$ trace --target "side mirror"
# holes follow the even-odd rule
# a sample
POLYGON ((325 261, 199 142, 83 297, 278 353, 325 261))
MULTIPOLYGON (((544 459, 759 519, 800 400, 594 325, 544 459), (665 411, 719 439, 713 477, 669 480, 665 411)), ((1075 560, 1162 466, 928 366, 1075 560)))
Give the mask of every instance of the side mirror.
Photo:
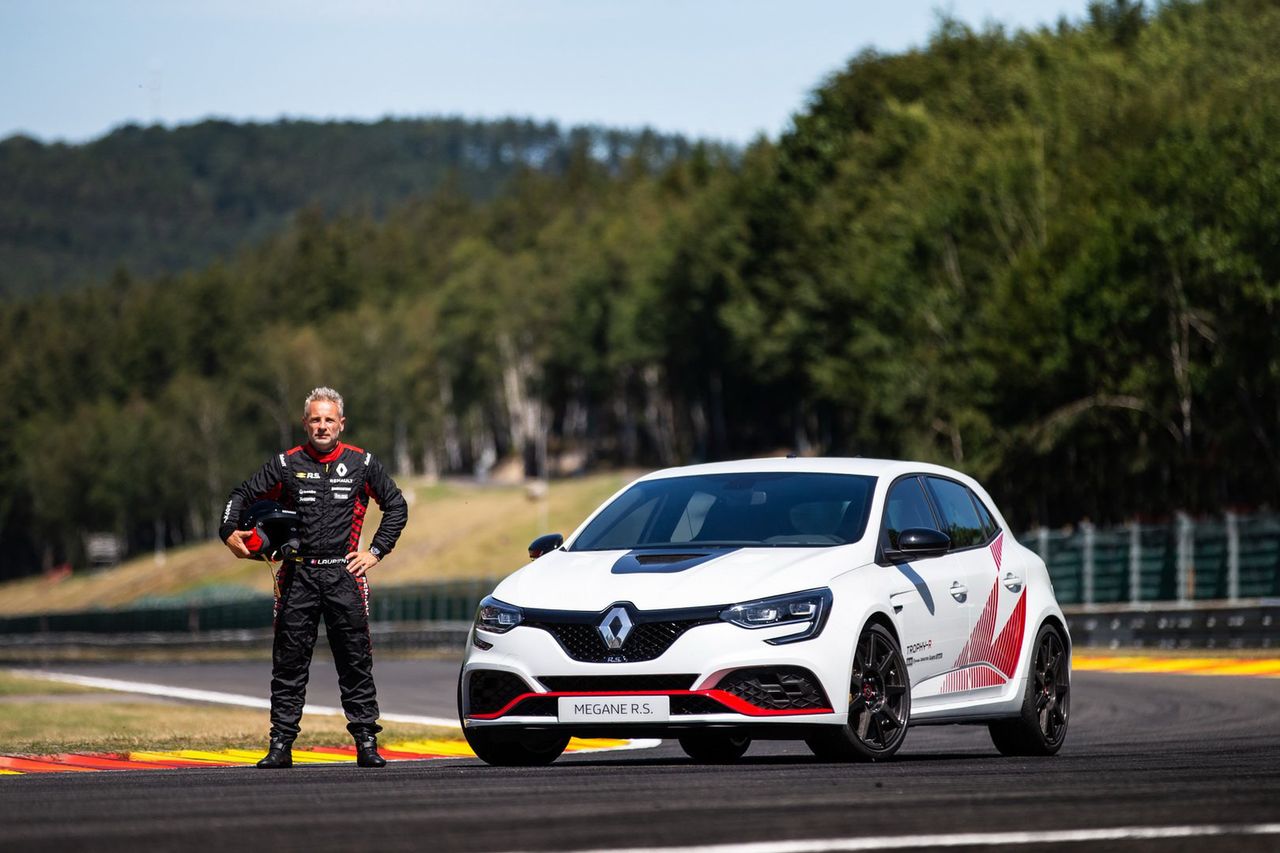
POLYGON ((929 528, 909 528, 899 533, 897 550, 892 552, 896 556, 922 558, 937 557, 945 554, 951 549, 951 541, 948 535, 940 531, 929 528))
POLYGON ((563 535, 556 533, 551 533, 540 536, 531 542, 528 549, 530 559, 534 560, 562 546, 564 541, 563 535))

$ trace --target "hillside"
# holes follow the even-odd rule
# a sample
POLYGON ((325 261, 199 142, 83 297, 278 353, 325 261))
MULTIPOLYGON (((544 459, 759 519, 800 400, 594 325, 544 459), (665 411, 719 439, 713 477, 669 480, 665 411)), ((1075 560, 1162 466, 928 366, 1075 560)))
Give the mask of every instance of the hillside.
POLYGON ((589 127, 561 130, 556 124, 514 120, 484 122, 441 118, 386 120, 377 123, 280 121, 272 124, 239 124, 213 120, 176 128, 125 126, 85 145, 44 144, 23 136, 0 140, 0 299, 17 295, 54 292, 105 280, 117 267, 142 278, 198 268, 280 231, 299 210, 367 215, 377 220, 398 203, 445 188, 465 199, 481 201, 495 197, 513 176, 526 169, 557 175, 569 170, 574 159, 587 156, 616 171, 629 156, 642 151, 656 168, 687 152, 688 146, 681 137, 589 127))
MULTIPOLYGON (((407 483, 401 485, 411 501, 410 520, 394 553, 370 573, 374 589, 389 585, 455 579, 497 579, 526 563, 528 543, 545 532, 571 533, 600 503, 636 475, 610 473, 550 483, 545 501, 531 501, 523 487, 407 483)), ((116 567, 93 573, 79 573, 54 581, 39 576, 0 584, 0 615, 7 616, 121 607, 145 598, 166 598, 218 594, 219 588, 239 588, 271 593, 272 581, 268 567, 260 562, 235 560, 219 542, 210 542, 168 550, 161 562, 153 555, 139 556, 116 567)), ((376 505, 370 507, 364 539, 366 545, 380 518, 376 505)))

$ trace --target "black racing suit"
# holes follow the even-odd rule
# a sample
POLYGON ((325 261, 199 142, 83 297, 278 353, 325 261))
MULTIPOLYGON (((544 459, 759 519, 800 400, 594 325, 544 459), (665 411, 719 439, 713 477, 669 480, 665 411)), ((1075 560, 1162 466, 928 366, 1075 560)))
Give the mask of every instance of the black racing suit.
POLYGON ((383 517, 369 550, 380 559, 392 550, 407 520, 407 504, 399 488, 373 454, 341 442, 323 456, 308 444, 278 454, 232 492, 223 514, 220 535, 224 540, 236 529, 242 511, 256 500, 271 499, 299 512, 303 532, 299 557, 285 562, 277 572, 271 693, 271 739, 291 742, 297 737, 319 620, 323 616, 338 675, 343 706, 351 733, 377 733, 379 714, 372 672, 372 649, 368 623, 368 579, 355 577, 346 570, 345 555, 358 549, 361 530, 370 497, 383 509, 383 517))

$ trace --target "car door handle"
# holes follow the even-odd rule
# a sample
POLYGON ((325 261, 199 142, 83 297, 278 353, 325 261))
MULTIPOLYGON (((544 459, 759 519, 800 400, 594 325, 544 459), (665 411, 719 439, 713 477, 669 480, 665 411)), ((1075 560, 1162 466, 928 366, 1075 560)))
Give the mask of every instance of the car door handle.
POLYGON ((950 593, 955 600, 960 603, 964 603, 967 598, 967 587, 957 581, 953 583, 950 589, 950 593))
POLYGON ((1002 579, 1004 586, 1010 591, 1014 593, 1020 592, 1023 586, 1023 582, 1021 577, 1012 572, 1007 572, 1002 579))

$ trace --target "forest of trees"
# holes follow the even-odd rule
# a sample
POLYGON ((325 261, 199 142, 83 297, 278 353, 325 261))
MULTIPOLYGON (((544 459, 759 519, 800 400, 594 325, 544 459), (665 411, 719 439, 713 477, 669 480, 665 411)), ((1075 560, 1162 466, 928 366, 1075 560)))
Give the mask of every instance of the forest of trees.
POLYGON ((517 172, 530 169, 562 175, 575 151, 585 151, 615 173, 636 157, 659 167, 686 153, 690 144, 679 136, 591 127, 562 130, 554 123, 512 119, 488 122, 441 118, 420 120, 388 119, 376 123, 281 121, 270 124, 239 124, 212 120, 176 128, 124 126, 86 145, 44 144, 20 135, 0 141, 0 297, 64 290, 101 280, 118 265, 143 277, 197 268, 281 231, 298 211, 310 207, 329 215, 357 210, 378 218, 406 199, 430 193, 447 184, 475 201, 493 199, 517 172))
POLYGON ((860 54, 816 89, 788 132, 735 153, 696 145, 657 166, 645 159, 608 164, 579 143, 558 173, 521 168, 494 198, 479 202, 449 183, 385 213, 304 211, 282 235, 192 272, 156 277, 118 272, 109 285, 0 305, 0 391, 15 415, 0 436, 0 544, 5 575, 35 570, 46 560, 80 560, 85 530, 116 530, 136 549, 211 535, 227 490, 276 448, 296 443, 302 396, 322 381, 347 395, 350 440, 378 450, 398 474, 464 472, 495 454, 535 459, 541 434, 552 465, 674 464, 785 450, 929 459, 962 468, 986 482, 1015 528, 1276 505, 1280 490, 1280 8, 1267 0, 1168 2, 1153 10, 1118 0, 1093 5, 1086 20, 1028 34, 943 23, 924 49, 897 55, 860 54))

